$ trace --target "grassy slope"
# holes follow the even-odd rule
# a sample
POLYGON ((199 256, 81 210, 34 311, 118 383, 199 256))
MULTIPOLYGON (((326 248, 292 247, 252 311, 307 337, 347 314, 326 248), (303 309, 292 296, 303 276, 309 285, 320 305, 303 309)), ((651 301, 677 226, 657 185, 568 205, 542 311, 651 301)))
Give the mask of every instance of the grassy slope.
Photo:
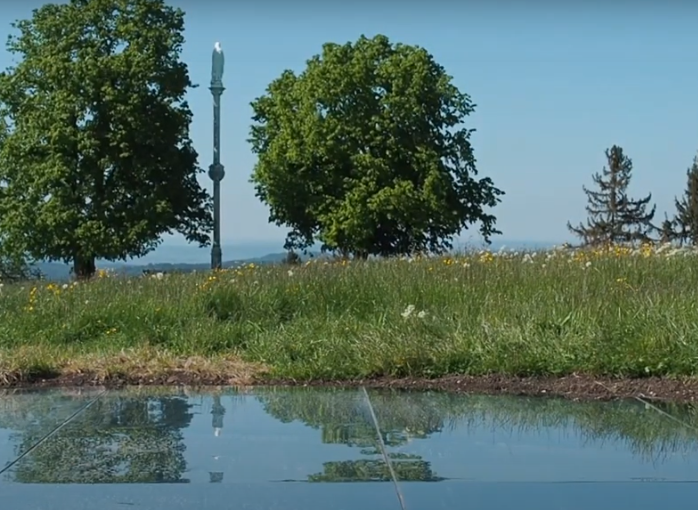
POLYGON ((649 375, 694 376, 698 371, 698 257, 641 251, 633 255, 619 249, 610 253, 552 252, 535 256, 512 254, 504 256, 488 253, 453 258, 329 264, 321 262, 295 268, 252 265, 211 275, 196 274, 130 279, 104 277, 90 283, 63 288, 54 284, 5 286, 0 296, 0 379, 47 371, 96 369, 105 373, 134 370, 155 372, 167 369, 255 372, 254 365, 240 364, 240 360, 267 366, 273 376, 307 379, 397 375, 436 376, 455 373, 477 374, 554 375, 577 372, 634 377, 649 375))

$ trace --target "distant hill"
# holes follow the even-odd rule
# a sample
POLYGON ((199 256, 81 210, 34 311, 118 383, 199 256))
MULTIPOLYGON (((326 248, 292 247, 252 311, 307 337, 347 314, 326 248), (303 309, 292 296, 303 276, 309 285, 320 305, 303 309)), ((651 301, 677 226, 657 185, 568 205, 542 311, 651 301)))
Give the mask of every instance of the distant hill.
MULTIPOLYGON (((195 252, 186 247, 166 247, 167 251, 160 248, 160 255, 152 262, 136 261, 128 262, 115 262, 101 261, 96 265, 101 269, 109 269, 123 275, 140 275, 145 271, 157 272, 161 271, 176 272, 207 271, 210 267, 210 262, 166 262, 162 260, 208 260, 208 253, 199 251, 195 252)), ((535 250, 551 248, 555 243, 543 242, 533 242, 513 240, 494 241, 488 248, 495 251, 502 248, 522 250, 535 250)), ((70 279, 70 266, 62 263, 50 262, 43 262, 34 266, 43 273, 48 280, 59 281, 70 279)), ((270 264, 282 262, 286 256, 286 252, 277 252, 255 257, 246 257, 222 262, 224 268, 250 263, 259 264, 270 264)), ((468 248, 477 250, 486 246, 473 243, 454 246, 456 252, 468 248)), ((243 253, 252 253, 252 250, 244 250, 239 246, 226 246, 224 252, 243 253)), ((310 255, 302 256, 303 261, 309 257, 321 257, 320 252, 311 252, 310 255)))
MULTIPOLYGON (((153 263, 145 264, 121 263, 105 262, 107 263, 97 264, 98 268, 109 269, 117 273, 130 276, 135 275, 141 275, 144 271, 159 272, 182 272, 205 271, 210 269, 210 263, 153 263)), ((70 279, 70 273, 71 267, 66 264, 55 262, 43 262, 35 265, 35 268, 39 270, 44 275, 47 280, 61 281, 70 279)), ((286 252, 269 254, 259 257, 247 259, 224 261, 222 266, 225 268, 234 267, 239 265, 252 263, 261 265, 266 264, 281 263, 286 257, 286 252)))

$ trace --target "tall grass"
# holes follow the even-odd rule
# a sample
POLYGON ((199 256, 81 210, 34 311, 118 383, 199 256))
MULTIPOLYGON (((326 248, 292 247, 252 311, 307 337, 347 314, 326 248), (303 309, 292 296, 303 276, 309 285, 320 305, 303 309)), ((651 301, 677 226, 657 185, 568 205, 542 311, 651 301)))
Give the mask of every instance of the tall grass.
POLYGON ((0 360, 0 369, 60 370, 69 362, 89 365, 97 356, 118 364, 120 355, 177 359, 233 357, 267 366, 273 376, 303 379, 332 379, 373 376, 436 376, 451 374, 563 375, 575 372, 611 376, 693 376, 698 372, 698 257, 689 252, 616 249, 600 251, 555 251, 534 254, 477 252, 453 257, 360 262, 315 262, 302 266, 247 266, 212 274, 166 275, 128 279, 104 275, 92 282, 63 287, 52 284, 5 285, 0 292, 0 360))

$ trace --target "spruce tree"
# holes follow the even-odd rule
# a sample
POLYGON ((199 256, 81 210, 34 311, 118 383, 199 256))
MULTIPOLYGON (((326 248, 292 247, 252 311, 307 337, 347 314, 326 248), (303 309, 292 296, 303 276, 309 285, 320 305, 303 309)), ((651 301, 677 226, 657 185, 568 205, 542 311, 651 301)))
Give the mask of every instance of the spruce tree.
POLYGON ((594 191, 582 186, 588 198, 587 212, 589 216, 585 225, 581 223, 576 227, 567 222, 568 229, 582 240, 583 244, 590 245, 643 242, 650 241, 649 233, 656 229, 652 224, 656 208, 653 206, 649 213, 647 209, 652 198, 651 193, 645 197, 637 200, 629 198, 627 193, 632 174, 632 160, 624 154, 621 147, 615 145, 605 151, 607 162, 601 173, 594 174, 592 178, 599 190, 594 191))
POLYGON ((676 219, 669 219, 665 213, 665 218, 662 223, 659 229, 659 241, 662 243, 671 243, 676 240, 680 238, 680 234, 676 230, 676 219))
POLYGON ((675 199, 676 212, 674 221, 678 228, 677 237, 682 243, 688 243, 694 246, 698 245, 698 154, 694 159, 692 167, 687 170, 687 187, 681 199, 675 199))

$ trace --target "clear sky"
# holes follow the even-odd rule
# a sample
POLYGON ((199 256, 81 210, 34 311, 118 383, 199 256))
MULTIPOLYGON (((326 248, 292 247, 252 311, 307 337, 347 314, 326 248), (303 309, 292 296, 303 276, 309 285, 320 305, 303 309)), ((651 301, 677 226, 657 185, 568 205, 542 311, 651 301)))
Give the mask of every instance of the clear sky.
MULTIPOLYGON (((319 52, 324 42, 344 43, 364 35, 386 34, 392 41, 424 46, 454 78, 454 83, 478 105, 469 125, 477 130, 473 139, 480 174, 491 177, 507 194, 495 211, 504 240, 559 242, 570 239, 565 221, 579 222, 585 218, 583 185, 591 185, 591 175, 605 165, 604 149, 619 143, 634 161, 635 175, 630 191, 637 196, 652 192, 658 207, 658 219, 673 207, 673 197, 683 192, 686 171, 698 149, 698 4, 686 1, 650 2, 554 2, 547 0, 483 2, 434 0, 430 2, 246 1, 179 0, 175 3, 187 12, 186 46, 183 57, 189 65, 193 80, 201 86, 191 91, 188 98, 194 113, 192 137, 200 155, 200 166, 207 168, 212 159, 212 108, 209 87, 212 44, 220 40, 226 55, 225 92, 222 100, 221 157, 227 173, 222 185, 222 237, 225 243, 282 242, 286 231, 267 223, 267 209, 258 202, 248 181, 255 159, 247 142, 251 113, 250 103, 285 69, 302 70, 306 59, 319 52)), ((3 20, 25 17, 42 1, 4 1, 3 20)), ((0 68, 10 64, 9 54, 0 51, 0 68)), ((9 23, 1 22, 0 39, 9 34, 9 23)), ((201 179, 210 188, 207 176, 201 179)))

